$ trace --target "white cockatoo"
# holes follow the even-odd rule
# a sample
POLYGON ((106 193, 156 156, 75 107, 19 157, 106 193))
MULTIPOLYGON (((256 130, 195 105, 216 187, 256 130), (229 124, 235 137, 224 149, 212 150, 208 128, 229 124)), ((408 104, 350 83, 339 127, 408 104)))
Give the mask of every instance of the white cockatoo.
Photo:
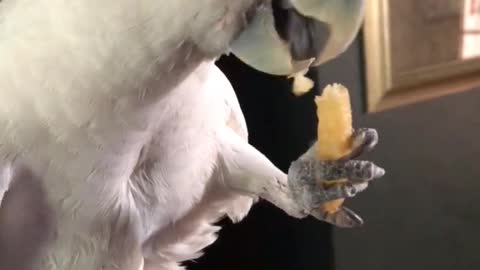
POLYGON ((366 188, 368 181, 381 177, 385 171, 368 161, 353 160, 363 151, 372 149, 378 140, 374 129, 359 129, 354 132, 355 153, 337 161, 326 162, 314 161, 312 148, 292 164, 288 173, 283 173, 249 143, 246 124, 233 90, 228 80, 215 65, 215 60, 223 54, 231 52, 255 69, 277 75, 290 75, 323 63, 344 51, 357 33, 362 21, 363 0, 5 0, 0 1, 0 270, 182 270, 182 262, 199 257, 203 249, 215 241, 218 228, 213 223, 226 216, 237 222, 243 218, 257 199, 265 199, 294 217, 312 216, 340 227, 352 227, 361 223, 361 219, 350 210, 343 208, 335 214, 321 213, 319 205, 334 199, 351 197, 366 188), (325 187, 318 182, 348 177, 349 182, 325 187))

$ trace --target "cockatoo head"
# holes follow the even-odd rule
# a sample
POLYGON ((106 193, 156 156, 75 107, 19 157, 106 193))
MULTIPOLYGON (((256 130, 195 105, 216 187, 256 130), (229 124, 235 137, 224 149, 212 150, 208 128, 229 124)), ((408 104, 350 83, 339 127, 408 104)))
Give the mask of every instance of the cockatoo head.
POLYGON ((338 56, 349 46, 358 32, 363 20, 364 0, 267 0, 261 2, 248 25, 231 44, 231 52, 248 65, 260 71, 275 75, 291 75, 306 70, 311 67, 320 65, 338 56))

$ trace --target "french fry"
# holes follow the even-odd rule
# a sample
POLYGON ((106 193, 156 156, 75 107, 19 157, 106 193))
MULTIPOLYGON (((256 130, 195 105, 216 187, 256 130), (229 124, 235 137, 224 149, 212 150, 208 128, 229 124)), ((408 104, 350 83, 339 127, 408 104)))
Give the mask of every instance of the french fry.
MULTIPOLYGON (((339 84, 333 84, 326 87, 321 96, 314 97, 317 108, 318 127, 316 159, 320 160, 336 160, 348 154, 351 150, 351 137, 353 132, 352 123, 351 105, 348 90, 343 86, 339 84)), ((345 199, 339 199, 326 203, 322 206, 323 210, 329 213, 335 213, 340 208, 345 199)), ((334 185, 346 181, 346 179, 340 179, 333 181, 329 181, 328 185, 334 185)))
POLYGON ((307 77, 303 74, 298 74, 292 77, 294 78, 293 85, 293 89, 292 91, 295 96, 301 96, 309 92, 314 86, 314 81, 307 77))
POLYGON ((303 95, 309 92, 315 86, 315 82, 311 79, 305 76, 308 73, 309 69, 307 68, 308 69, 301 70, 286 77, 290 78, 288 79, 293 78, 292 91, 293 94, 298 97, 303 95))

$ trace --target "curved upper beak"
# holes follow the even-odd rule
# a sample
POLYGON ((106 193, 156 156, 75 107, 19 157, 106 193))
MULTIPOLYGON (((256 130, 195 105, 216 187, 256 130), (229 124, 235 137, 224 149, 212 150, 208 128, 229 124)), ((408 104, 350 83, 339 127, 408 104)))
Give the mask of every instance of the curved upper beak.
POLYGON ((231 45, 231 51, 242 61, 260 71, 275 75, 291 75, 326 62, 336 57, 347 49, 358 32, 363 21, 364 7, 364 0, 269 0, 259 6, 254 17, 248 26, 231 45))

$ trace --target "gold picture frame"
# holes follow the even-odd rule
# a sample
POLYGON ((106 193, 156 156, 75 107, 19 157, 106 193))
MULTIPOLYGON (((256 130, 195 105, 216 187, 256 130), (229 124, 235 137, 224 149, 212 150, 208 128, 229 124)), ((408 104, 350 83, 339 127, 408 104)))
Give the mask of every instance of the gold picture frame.
MULTIPOLYGON (((366 0, 366 15, 363 30, 363 44, 366 69, 366 95, 367 111, 371 113, 390 109, 442 96, 472 89, 480 85, 480 57, 452 57, 453 51, 458 49, 453 41, 448 44, 441 40, 453 40, 441 36, 446 33, 453 37, 458 37, 458 40, 464 40, 464 11, 466 7, 464 2, 477 0, 366 0), (460 26, 456 33, 457 21, 460 26), (452 52, 447 51, 448 47, 452 47, 452 52), (445 56, 443 60, 436 55, 445 56), (436 53, 435 48, 442 50, 436 53), (419 18, 406 17, 411 15, 419 18), (398 5, 407 5, 403 7, 398 5)), ((478 10, 480 19, 480 7, 478 10)))

